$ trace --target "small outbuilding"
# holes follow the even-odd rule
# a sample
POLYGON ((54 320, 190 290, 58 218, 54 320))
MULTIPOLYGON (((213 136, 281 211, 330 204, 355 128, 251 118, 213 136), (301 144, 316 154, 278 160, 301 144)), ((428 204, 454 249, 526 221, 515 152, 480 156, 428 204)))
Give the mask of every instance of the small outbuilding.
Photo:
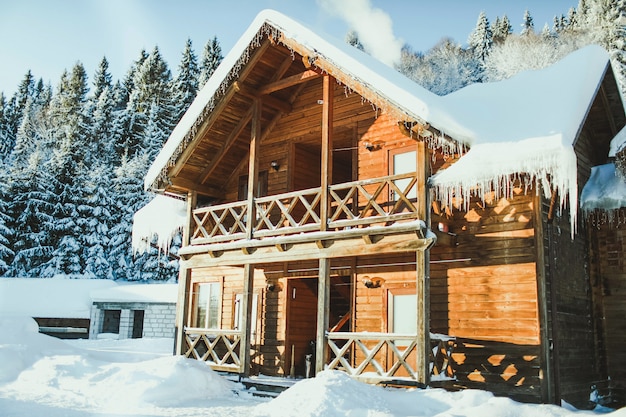
POLYGON ((130 284, 112 287, 92 292, 91 326, 89 333, 89 338, 113 338, 120 339, 148 337, 153 338, 173 337, 176 311, 177 284, 130 284))

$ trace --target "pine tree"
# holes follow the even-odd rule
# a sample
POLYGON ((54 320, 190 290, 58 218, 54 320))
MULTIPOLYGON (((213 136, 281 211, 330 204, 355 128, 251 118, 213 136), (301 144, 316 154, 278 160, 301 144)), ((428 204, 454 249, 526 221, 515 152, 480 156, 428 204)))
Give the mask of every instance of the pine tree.
POLYGON ((216 37, 213 37, 213 39, 207 42, 204 48, 200 68, 200 72, 198 78, 198 88, 201 89, 213 74, 223 59, 221 47, 216 37))
POLYGON ((79 241, 82 249, 80 255, 84 263, 84 274, 90 278, 113 279, 113 270, 109 262, 108 252, 109 248, 109 231, 113 221, 113 215, 110 209, 114 204, 111 195, 112 191, 111 184, 112 173, 109 164, 102 162, 92 168, 83 179, 85 186, 85 195, 83 201, 78 207, 80 218, 79 226, 82 232, 79 241))
POLYGON ((469 47, 473 50, 474 56, 483 63, 489 53, 493 42, 492 32, 487 18, 484 12, 481 12, 477 22, 476 27, 469 37, 468 42, 469 47))
POLYGON ((129 279, 137 277, 132 249, 132 241, 131 237, 133 216, 135 212, 149 201, 148 195, 143 192, 143 183, 142 178, 147 162, 145 154, 130 158, 124 154, 119 167, 115 169, 112 181, 113 186, 112 225, 109 234, 110 238, 108 251, 109 255, 108 260, 111 266, 114 279, 129 279))
POLYGON ((9 269, 9 265, 15 253, 9 248, 10 242, 10 238, 13 233, 9 227, 11 220, 9 213, 8 193, 7 192, 8 177, 6 174, 7 170, 3 161, 0 161, 0 275, 4 274, 9 269))
POLYGON ((534 33, 534 26, 533 19, 529 11, 527 9, 524 14, 521 33, 520 33, 522 36, 527 35, 534 33))
POLYGON ((85 193, 80 180, 90 168, 89 163, 85 158, 89 143, 88 138, 88 123, 85 111, 88 90, 86 73, 82 64, 76 63, 70 75, 66 72, 62 75, 57 92, 52 99, 50 110, 53 126, 57 127, 55 134, 55 142, 51 159, 48 165, 52 178, 49 185, 56 200, 51 214, 52 220, 47 226, 54 247, 53 258, 43 267, 42 274, 49 277, 58 274, 81 274, 84 268, 84 263, 80 256, 81 219, 78 208, 85 193))
POLYGON ((199 69, 196 57, 192 48, 192 43, 190 38, 186 43, 178 69, 178 73, 174 83, 174 89, 176 109, 174 120, 178 121, 196 97, 198 90, 198 85, 199 69))
POLYGON ((496 21, 493 26, 493 43, 501 43, 505 41, 508 36, 512 33, 512 27, 510 21, 505 14, 502 19, 496 18, 496 21))
POLYGON ((8 205, 8 211, 10 218, 10 228, 12 233, 10 246, 14 252, 14 256, 5 275, 11 276, 26 277, 31 276, 36 277, 41 275, 42 265, 50 261, 54 247, 51 241, 47 226, 53 220, 49 214, 53 211, 54 199, 45 185, 50 181, 50 177, 42 167, 44 163, 43 152, 39 147, 27 155, 26 160, 16 159, 21 165, 11 167, 10 183, 8 183, 9 193, 12 198, 8 205))
POLYGON ((11 130, 10 124, 6 113, 8 108, 6 100, 4 93, 0 92, 0 163, 6 160, 13 149, 15 145, 15 136, 11 130))
POLYGON ((112 81, 112 77, 109 71, 109 63, 105 56, 103 57, 99 64, 94 76, 93 84, 94 88, 92 94, 92 98, 95 102, 98 100, 105 89, 111 90, 113 86, 112 81))

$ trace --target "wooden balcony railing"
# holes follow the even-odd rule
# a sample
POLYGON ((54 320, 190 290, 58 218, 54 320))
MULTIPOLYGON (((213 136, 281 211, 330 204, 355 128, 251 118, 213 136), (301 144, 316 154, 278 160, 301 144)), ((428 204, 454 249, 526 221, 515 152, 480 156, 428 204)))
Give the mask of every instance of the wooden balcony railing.
MULTIPOLYGON (((327 368, 344 371, 354 378, 361 379, 371 382, 377 382, 393 380, 400 380, 417 381, 417 354, 424 354, 418 351, 417 342, 417 335, 382 333, 327 332, 327 336, 330 352, 327 368)), ((431 377, 435 377, 440 380, 454 378, 454 372, 451 366, 451 355, 455 340, 446 337, 440 338, 431 336, 431 343, 433 347, 429 353, 431 377)))
POLYGON ((187 348, 183 356, 209 362, 213 370, 239 373, 243 373, 243 362, 240 356, 240 350, 241 330, 235 330, 213 329, 191 328, 185 328, 185 340, 187 348))
MULTIPOLYGON (((256 212, 251 236, 257 239, 328 230, 338 231, 353 228, 365 228, 383 225, 387 226, 403 221, 418 220, 416 174, 411 173, 338 184, 329 187, 327 199, 329 206, 327 218, 321 218, 322 191, 320 187, 258 198, 253 202, 256 212)), ((231 242, 245 238, 249 220, 247 201, 240 201, 197 209, 193 211, 194 228, 191 238, 191 245, 231 242)))

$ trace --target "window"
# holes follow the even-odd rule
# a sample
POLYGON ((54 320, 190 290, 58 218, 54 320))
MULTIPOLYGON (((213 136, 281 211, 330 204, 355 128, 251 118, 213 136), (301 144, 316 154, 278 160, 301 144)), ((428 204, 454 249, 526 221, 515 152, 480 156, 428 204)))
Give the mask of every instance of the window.
POLYGON ((121 310, 104 310, 101 333, 106 333, 119 334, 120 324, 121 310))
MULTIPOLYGON (((415 149, 409 150, 405 148, 400 150, 390 151, 389 155, 390 173, 392 175, 397 175, 415 172, 417 171, 417 153, 415 149)), ((396 180, 395 184, 401 192, 404 192, 406 188, 410 183, 412 179, 408 178, 406 179, 396 180)), ((406 194, 406 198, 413 200, 418 196, 415 184, 406 194)), ((397 193, 394 191, 393 199, 394 201, 398 199, 397 193)))
POLYGON ((221 282, 209 282, 207 283, 197 283, 194 287, 194 316, 192 322, 195 327, 202 328, 211 328, 215 329, 220 327, 219 319, 221 311, 221 282))
MULTIPOLYGON (((258 305, 258 294, 254 293, 252 297, 251 316, 251 331, 250 344, 256 344, 257 336, 258 305)), ((244 300, 243 294, 240 293, 235 295, 235 310, 233 328, 235 330, 240 330, 241 323, 243 323, 243 313, 242 304, 244 300)))
MULTIPOLYGON (((391 333, 416 335, 417 331, 417 300, 415 291, 407 289, 398 289, 396 290, 389 290, 387 294, 388 316, 388 331, 391 333)), ((407 341, 398 341, 395 345, 402 346, 408 345, 407 341)))

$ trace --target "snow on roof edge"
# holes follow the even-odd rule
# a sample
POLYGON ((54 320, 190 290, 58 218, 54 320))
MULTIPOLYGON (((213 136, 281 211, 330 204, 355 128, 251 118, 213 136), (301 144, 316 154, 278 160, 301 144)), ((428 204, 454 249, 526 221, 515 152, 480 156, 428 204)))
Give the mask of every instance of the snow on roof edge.
POLYGON ((136 212, 133 217, 132 236, 132 245, 133 253, 142 253, 149 250, 153 236, 157 235, 157 245, 160 251, 166 254, 168 253, 172 239, 178 231, 182 229, 187 221, 187 207, 186 202, 167 196, 157 194, 150 202, 136 212))
POLYGON ((580 204, 581 209, 587 214, 597 209, 605 211, 615 210, 626 207, 626 183, 617 175, 614 162, 602 165, 591 168, 591 174, 581 193, 580 204))

